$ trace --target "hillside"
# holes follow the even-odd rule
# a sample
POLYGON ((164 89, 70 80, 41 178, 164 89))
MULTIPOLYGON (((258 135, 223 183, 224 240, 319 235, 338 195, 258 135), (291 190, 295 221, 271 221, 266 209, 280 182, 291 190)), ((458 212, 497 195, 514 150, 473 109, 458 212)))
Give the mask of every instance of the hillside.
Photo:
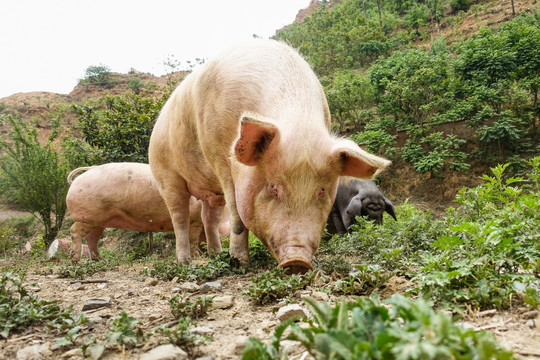
MULTIPOLYGON (((113 86, 105 87, 94 85, 78 85, 68 95, 40 92, 20 93, 0 99, 0 114, 12 114, 17 115, 40 130, 41 137, 45 139, 49 131, 49 120, 52 116, 61 114, 61 122, 67 125, 65 129, 72 129, 78 119, 71 106, 75 102, 92 101, 106 94, 119 95, 129 90, 129 82, 134 76, 147 85, 146 94, 153 97, 161 95, 160 89, 167 83, 168 76, 158 77, 147 74, 113 74, 113 86)), ((444 170, 436 176, 430 173, 420 174, 409 164, 398 158, 394 160, 394 164, 380 179, 380 185, 395 202, 400 203, 407 199, 438 212, 451 204, 458 190, 464 186, 472 186, 479 183, 478 176, 486 171, 489 165, 481 159, 471 161, 471 167, 466 171, 457 172, 444 170)), ((523 13, 532 13, 536 5, 534 0, 498 1, 493 0, 473 1, 468 11, 453 13, 447 5, 442 10, 442 17, 439 23, 432 22, 422 25, 418 32, 423 35, 413 42, 415 47, 422 48, 429 47, 433 40, 442 36, 449 44, 468 37, 475 33, 481 26, 497 27, 523 13), (512 2, 515 10, 515 15, 512 14, 512 2)), ((345 1, 320 2, 313 0, 308 8, 299 11, 294 25, 303 24, 315 11, 330 11, 345 1)), ((440 125, 437 129, 449 134, 461 134, 465 139, 472 138, 473 131, 461 121, 446 125, 440 125)), ((403 130, 395 133, 397 143, 403 145, 409 137, 403 130)), ((0 127, 0 133, 3 137, 9 132, 8 125, 4 122, 0 127)), ((289 26, 277 31, 278 36, 289 30, 289 26)), ((404 31, 404 27, 400 26, 395 31, 404 31)), ((473 147, 466 151, 475 151, 473 147)))

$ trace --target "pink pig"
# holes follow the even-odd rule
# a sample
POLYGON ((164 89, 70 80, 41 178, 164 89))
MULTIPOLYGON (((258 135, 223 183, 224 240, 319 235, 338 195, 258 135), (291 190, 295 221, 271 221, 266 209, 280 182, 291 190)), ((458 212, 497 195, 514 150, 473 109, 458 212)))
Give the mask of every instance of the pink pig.
MULTIPOLYGON (((77 168, 68 175, 68 181, 71 185, 66 196, 66 203, 74 223, 71 228, 72 239, 71 260, 76 263, 81 257, 82 239, 86 238, 92 259, 100 259, 97 243, 105 228, 114 228, 125 229, 142 232, 173 232, 173 227, 169 211, 160 195, 148 164, 130 163, 111 163, 98 166, 77 168), (85 173, 72 180, 77 173, 87 170, 85 173)), ((189 221, 189 235, 192 252, 198 245, 200 240, 204 241, 204 235, 201 217, 201 201, 192 197, 189 201, 190 214, 189 221)))
POLYGON ((209 246, 218 249, 218 227, 222 208, 226 202, 230 215, 230 254, 238 259, 244 267, 249 262, 248 229, 262 240, 281 266, 288 268, 288 272, 304 272, 313 268, 310 262, 317 248, 335 197, 339 176, 370 178, 389 164, 389 161, 363 151, 352 141, 334 137, 329 134, 330 113, 322 86, 308 64, 294 49, 278 41, 257 39, 234 46, 195 70, 178 86, 164 106, 151 135, 149 151, 149 162, 160 192, 172 215, 176 241, 176 256, 179 263, 190 262, 188 222, 189 200, 191 195, 203 200, 203 221, 209 246))

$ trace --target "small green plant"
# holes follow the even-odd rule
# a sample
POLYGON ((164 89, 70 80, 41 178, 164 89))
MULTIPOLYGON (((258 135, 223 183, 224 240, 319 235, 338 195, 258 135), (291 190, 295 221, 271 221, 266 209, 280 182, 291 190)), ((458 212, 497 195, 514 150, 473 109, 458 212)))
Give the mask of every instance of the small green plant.
POLYGON ((430 359, 514 359, 513 354, 500 346, 491 335, 483 331, 466 330, 453 324, 452 320, 442 312, 434 312, 428 303, 421 301, 412 301, 400 295, 395 295, 386 301, 391 306, 391 310, 383 305, 376 296, 366 299, 361 298, 353 302, 344 302, 333 307, 326 303, 320 303, 308 298, 304 298, 314 319, 304 319, 308 326, 301 326, 292 319, 277 326, 270 344, 264 344, 258 339, 250 338, 242 356, 242 360, 267 359, 282 359, 288 357, 281 345, 281 340, 290 340, 299 341, 307 352, 316 359, 430 359))
POLYGON ((175 327, 170 328, 164 325, 157 328, 154 332, 165 336, 168 338, 169 342, 182 348, 189 351, 195 346, 206 344, 211 341, 211 337, 202 335, 196 334, 190 331, 190 326, 197 325, 189 317, 178 319, 178 323, 175 327))
POLYGON ((15 229, 6 227, 4 226, 0 226, 0 254, 2 254, 5 256, 8 252, 14 248, 18 241, 16 237, 14 235, 15 229))
POLYGON ((250 279, 253 283, 248 290, 243 293, 252 299, 256 304, 269 304, 292 294, 296 291, 304 288, 313 282, 316 272, 310 271, 303 275, 294 274, 292 275, 287 275, 282 267, 277 267, 274 269, 265 271, 250 279))
POLYGON ((57 305, 58 301, 51 301, 39 300, 37 296, 32 295, 28 289, 23 285, 24 275, 19 276, 9 272, 1 274, 0 283, 0 336, 5 339, 12 333, 26 328, 35 324, 43 324, 59 332, 73 328, 88 321, 84 314, 78 315, 73 314, 71 307, 66 310, 62 309, 57 305))
POLYGON ((540 281, 537 276, 540 266, 540 245, 539 238, 540 218, 538 214, 540 210, 540 194, 536 189, 518 188, 515 184, 525 182, 534 183, 527 178, 504 177, 504 172, 508 165, 500 165, 492 169, 493 176, 481 176, 485 183, 471 189, 461 189, 456 201, 461 205, 459 209, 448 208, 444 224, 446 230, 432 244, 432 250, 422 254, 418 266, 418 271, 411 281, 419 285, 412 291, 434 301, 439 305, 462 308, 464 304, 481 309, 492 308, 507 308, 519 298, 518 293, 527 294, 527 303, 534 307, 537 302, 532 298, 540 290, 540 281))
POLYGON ((86 351, 88 351, 91 358, 94 359, 99 359, 105 350, 107 345, 112 344, 116 344, 121 350, 125 350, 126 346, 128 348, 133 347, 145 341, 152 334, 146 335, 144 332, 138 320, 128 314, 124 311, 121 311, 120 315, 113 320, 109 327, 109 331, 105 334, 106 340, 98 342, 95 337, 88 339, 82 347, 83 353, 86 357, 86 351))
POLYGON ((176 294, 169 299, 169 302, 173 316, 178 319, 188 317, 192 319, 198 319, 204 317, 207 313, 213 302, 213 297, 209 297, 205 296, 201 297, 199 296, 193 301, 187 300, 187 293, 184 292, 181 296, 176 294))
POLYGON ((377 265, 353 265, 357 270, 352 272, 347 276, 339 280, 336 284, 336 288, 344 294, 347 295, 364 295, 369 294, 383 286, 394 274, 393 272, 385 272, 383 268, 377 265))
POLYGON ((69 264, 59 268, 57 271, 57 273, 60 277, 78 279, 83 279, 92 275, 99 272, 104 272, 115 268, 119 266, 122 260, 111 253, 106 251, 102 251, 101 254, 103 258, 98 261, 88 260, 79 264, 69 264))

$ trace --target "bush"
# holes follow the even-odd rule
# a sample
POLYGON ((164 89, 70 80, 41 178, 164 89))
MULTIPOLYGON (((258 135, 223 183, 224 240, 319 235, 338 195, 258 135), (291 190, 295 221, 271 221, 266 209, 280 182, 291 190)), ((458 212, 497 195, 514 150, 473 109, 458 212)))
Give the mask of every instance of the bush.
POLYGON ((11 144, 0 138, 0 150, 5 152, 0 162, 0 189, 8 200, 23 209, 35 215, 44 226, 44 239, 47 246, 51 243, 60 229, 65 216, 66 208, 65 198, 67 193, 68 187, 66 180, 69 171, 66 162, 53 145, 54 140, 58 137, 60 129, 59 119, 55 118, 52 122, 52 133, 45 145, 41 145, 38 139, 37 130, 29 128, 27 124, 20 118, 10 116, 6 117, 12 127, 11 135, 11 144))
POLYGON ((264 344, 256 338, 249 338, 242 356, 242 360, 269 359, 284 359, 287 355, 280 343, 284 340, 300 341, 301 346, 315 359, 452 359, 514 359, 513 354, 500 346, 491 335, 484 331, 467 330, 455 325, 447 315, 432 310, 429 303, 409 300, 398 294, 387 300, 390 310, 380 302, 377 297, 341 303, 333 307, 325 303, 320 303, 308 298, 304 298, 314 319, 304 319, 308 326, 301 326, 293 321, 299 319, 291 319, 277 326, 270 344, 264 344))

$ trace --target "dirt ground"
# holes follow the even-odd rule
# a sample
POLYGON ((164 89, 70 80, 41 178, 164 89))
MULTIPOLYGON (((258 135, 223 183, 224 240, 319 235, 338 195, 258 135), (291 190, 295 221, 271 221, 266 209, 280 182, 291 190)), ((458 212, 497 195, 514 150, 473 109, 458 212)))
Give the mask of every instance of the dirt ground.
MULTIPOLYGON (((73 306, 74 311, 80 313, 87 298, 111 297, 110 307, 86 311, 86 315, 96 321, 86 325, 94 335, 106 333, 111 320, 123 311, 139 320, 147 333, 153 328, 174 321, 168 301, 178 288, 189 285, 181 281, 161 281, 141 274, 144 265, 124 266, 115 270, 96 274, 85 279, 106 282, 82 283, 70 278, 59 278, 54 268, 48 275, 38 273, 51 268, 49 263, 41 263, 29 271, 25 283, 39 285, 32 288, 41 300, 58 300, 62 307, 73 306)), ((195 332, 211 334, 213 339, 209 344, 197 347, 190 353, 190 358, 239 359, 247 337, 256 337, 266 341, 270 340, 276 325, 280 323, 276 311, 283 303, 264 306, 256 305, 242 292, 250 287, 252 274, 245 274, 216 279, 222 286, 221 290, 213 290, 204 294, 198 291, 189 294, 192 300, 198 296, 216 296, 215 300, 226 300, 232 298, 232 302, 211 310, 205 318, 197 320, 195 332)), ((538 313, 526 308, 516 308, 506 312, 489 311, 469 315, 462 323, 465 327, 487 330, 495 335, 501 345, 512 350, 522 359, 540 359, 540 329, 538 313)), ((14 334, 7 340, 0 340, 0 359, 24 359, 21 350, 36 345, 44 345, 40 354, 39 359, 82 359, 80 347, 54 347, 55 335, 48 333, 42 326, 35 326, 21 333, 14 334)), ((109 345, 102 359, 137 359, 166 340, 160 335, 156 335, 138 347, 123 351, 109 345)), ((334 304, 346 298, 329 295, 319 290, 335 285, 321 276, 313 286, 295 294, 294 300, 305 308, 300 296, 310 296, 320 301, 329 301, 334 304)), ((407 279, 394 276, 379 293, 384 298, 403 291, 408 287, 407 279)), ((291 359, 308 359, 301 349, 293 346, 291 359)), ((0 267, 6 266, 9 259, 0 260, 0 267)))

